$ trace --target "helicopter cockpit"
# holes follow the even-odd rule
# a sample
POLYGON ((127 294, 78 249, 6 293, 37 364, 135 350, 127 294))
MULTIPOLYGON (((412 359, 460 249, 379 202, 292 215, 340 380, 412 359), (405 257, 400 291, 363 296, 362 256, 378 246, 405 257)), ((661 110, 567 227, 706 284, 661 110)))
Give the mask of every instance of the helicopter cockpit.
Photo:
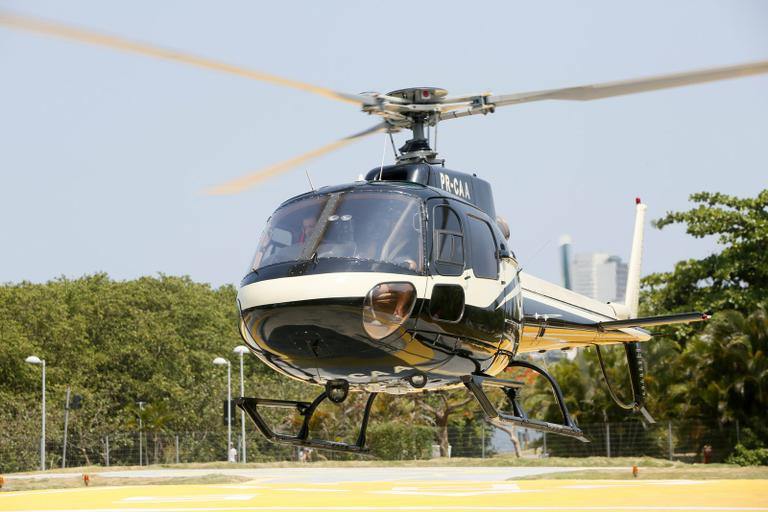
POLYGON ((271 217, 263 233, 252 264, 254 270, 285 262, 331 259, 342 259, 383 263, 394 265, 402 272, 422 273, 424 266, 423 218, 420 198, 396 192, 347 190, 340 192, 305 196, 282 206, 271 217))

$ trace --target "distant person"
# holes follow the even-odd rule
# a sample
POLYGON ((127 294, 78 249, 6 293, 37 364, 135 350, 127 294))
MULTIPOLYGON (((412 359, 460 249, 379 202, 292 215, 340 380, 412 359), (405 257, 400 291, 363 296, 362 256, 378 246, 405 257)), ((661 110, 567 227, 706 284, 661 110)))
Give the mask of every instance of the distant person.
POLYGON ((237 460, 237 449, 233 447, 231 447, 228 452, 228 462, 236 462, 237 460))
POLYGON ((299 237, 298 242, 303 244, 311 235, 316 225, 317 221, 314 217, 307 217, 302 220, 302 230, 299 237))

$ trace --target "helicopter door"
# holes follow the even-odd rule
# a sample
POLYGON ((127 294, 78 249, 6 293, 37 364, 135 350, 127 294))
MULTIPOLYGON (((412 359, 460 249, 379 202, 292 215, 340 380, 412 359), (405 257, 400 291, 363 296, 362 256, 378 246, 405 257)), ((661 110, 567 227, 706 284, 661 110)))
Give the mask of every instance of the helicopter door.
POLYGON ((428 221, 428 256, 429 268, 426 291, 429 302, 422 310, 416 327, 437 346, 443 348, 446 353, 451 353, 461 348, 462 327, 465 310, 466 284, 464 279, 465 267, 466 242, 464 238, 464 229, 460 212, 450 206, 446 199, 433 199, 427 201, 428 221))
POLYGON ((432 332, 436 337, 435 342, 467 355, 483 368, 490 363, 498 347, 503 326, 503 312, 495 306, 501 287, 498 277, 498 265, 496 243, 490 228, 485 221, 465 214, 461 205, 451 203, 444 199, 432 199, 428 203, 431 237, 428 286, 429 305, 422 313, 419 329, 425 332, 432 332))
POLYGON ((504 322, 505 314, 503 309, 499 307, 502 303, 506 283, 499 276, 499 258, 500 254, 497 242, 490 224, 486 220, 469 213, 465 216, 468 235, 470 278, 466 279, 467 287, 467 303, 471 305, 472 318, 467 319, 477 332, 477 336, 481 336, 486 340, 495 344, 501 341, 500 336, 504 329, 504 322))
POLYGON ((428 315, 431 321, 440 324, 460 322, 464 314, 466 287, 466 282, 464 278, 465 266, 465 250, 464 229, 459 213, 448 205, 445 200, 433 200, 429 202, 432 238, 431 243, 429 289, 431 290, 428 315))

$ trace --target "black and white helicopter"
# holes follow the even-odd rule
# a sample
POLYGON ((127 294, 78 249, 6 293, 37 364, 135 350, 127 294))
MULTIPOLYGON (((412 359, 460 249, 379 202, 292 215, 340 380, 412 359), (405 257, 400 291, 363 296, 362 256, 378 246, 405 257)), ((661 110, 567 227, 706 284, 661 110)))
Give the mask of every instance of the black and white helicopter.
MULTIPOLYGON (((412 130, 412 136, 399 151, 396 164, 374 168, 354 183, 313 190, 285 201, 268 220, 248 275, 242 280, 238 296, 242 337, 253 352, 275 371, 326 388, 312 403, 242 397, 237 402, 269 440, 297 445, 347 451, 364 451, 367 422, 376 393, 400 394, 466 386, 491 423, 506 423, 587 440, 570 415, 557 382, 543 368, 518 357, 527 353, 595 346, 609 387, 600 351, 602 345, 624 344, 633 396, 631 404, 622 403, 611 389, 611 395, 621 407, 642 413, 647 421, 654 422, 644 405, 643 362, 639 343, 651 339, 644 327, 707 320, 710 314, 701 312, 637 318, 645 205, 638 199, 625 303, 603 303, 524 273, 510 245, 508 224, 496 214, 491 185, 476 175, 448 169, 431 148, 425 129, 448 119, 493 112, 497 107, 545 99, 589 100, 768 71, 768 62, 743 66, 556 90, 498 96, 488 94, 451 98, 444 89, 420 87, 358 97, 364 112, 383 117, 385 121, 344 141, 383 131, 412 130), (351 391, 369 393, 358 440, 351 444, 309 438, 309 422, 321 401, 343 402, 351 391), (524 383, 499 377, 504 370, 523 367, 547 379, 562 412, 562 424, 529 418, 517 395, 524 383), (294 407, 305 419, 297 436, 273 432, 259 407, 294 407), (487 386, 501 388, 508 399, 507 410, 499 410, 484 392, 487 386)), ((288 162, 218 188, 214 192, 234 192, 294 163, 288 162)))
POLYGON ((482 94, 452 97, 442 88, 416 87, 391 92, 354 95, 56 23, 0 12, 0 25, 108 47, 290 87, 360 106, 363 112, 384 119, 371 128, 214 189, 213 193, 234 193, 371 134, 412 130, 412 136, 399 151, 395 165, 375 167, 354 183, 312 190, 283 202, 267 222, 249 272, 241 282, 237 302, 241 317, 240 332, 246 344, 259 359, 279 373, 325 388, 313 402, 240 397, 237 402, 267 438, 280 443, 342 451, 363 452, 372 404, 378 393, 400 394, 466 387, 489 420, 564 435, 587 441, 566 407, 561 388, 544 369, 519 357, 526 353, 595 346, 622 344, 625 348, 633 396, 632 402, 620 406, 640 412, 652 421, 644 405, 643 363, 639 344, 651 339, 646 327, 707 320, 708 313, 696 312, 638 319, 638 300, 645 205, 638 200, 625 303, 603 303, 523 273, 509 241, 509 226, 496 213, 491 185, 476 175, 448 169, 430 145, 430 128, 436 139, 438 122, 492 112, 501 107, 541 100, 585 101, 752 75, 768 72, 768 61, 632 80, 504 95, 482 94), (355 444, 311 438, 308 425, 322 401, 343 402, 351 392, 369 393, 358 438, 355 444), (518 367, 533 371, 548 380, 563 415, 561 424, 529 418, 520 404, 518 393, 525 383, 499 377, 506 369, 518 367), (262 412, 263 407, 290 408, 304 417, 296 436, 273 431, 262 412), (509 401, 502 411, 486 395, 487 387, 501 388, 509 401))

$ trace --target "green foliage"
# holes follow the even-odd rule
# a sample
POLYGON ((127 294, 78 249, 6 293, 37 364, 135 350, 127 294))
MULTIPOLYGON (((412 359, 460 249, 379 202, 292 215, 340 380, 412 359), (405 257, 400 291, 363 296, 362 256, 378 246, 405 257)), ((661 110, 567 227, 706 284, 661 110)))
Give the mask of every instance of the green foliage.
POLYGON ((724 422, 740 421, 741 425, 750 425, 756 421, 768 419, 768 314, 764 308, 760 307, 747 317, 738 311, 722 311, 717 314, 703 332, 691 338, 675 360, 671 361, 672 375, 669 379, 676 386, 674 402, 678 404, 677 411, 688 417, 718 417, 724 422))
MULTIPOLYGON (((63 278, 44 284, 23 283, 0 286, 0 398, 0 472, 29 469, 39 465, 37 432, 40 428, 40 367, 24 363, 25 356, 34 354, 47 361, 47 440, 49 454, 57 464, 62 439, 65 389, 84 396, 82 409, 71 411, 69 429, 71 446, 68 452, 95 463, 102 462, 102 437, 108 433, 138 430, 136 401, 146 401, 143 420, 150 443, 163 432, 221 431, 221 402, 226 396, 226 372, 211 363, 215 356, 228 357, 237 365, 232 349, 240 343, 234 287, 227 285, 216 290, 185 277, 146 277, 130 281, 112 281, 104 273, 72 280, 63 278)), ((246 389, 254 390, 257 381, 262 392, 279 395, 297 386, 263 376, 273 372, 251 357, 246 364, 246 389)), ((151 446, 150 456, 163 451, 163 446, 151 446)), ((220 459, 224 456, 221 449, 215 450, 220 459)))
POLYGON ((368 433, 368 441, 372 454, 382 459, 393 460, 407 460, 429 458, 431 450, 431 446, 435 440, 434 432, 432 428, 420 425, 413 425, 396 421, 391 421, 370 426, 368 433))
POLYGON ((761 448, 747 449, 744 445, 738 444, 731 455, 726 459, 726 463, 731 464, 736 464, 742 466, 768 466, 768 448, 761 448))
POLYGON ((661 412, 662 417, 681 419, 717 418, 723 425, 739 422, 742 427, 753 427, 763 436, 767 435, 763 426, 768 418, 768 321, 766 311, 768 294, 768 189, 754 197, 744 199, 713 193, 698 193, 690 197, 698 206, 687 212, 671 212, 655 223, 659 228, 678 223, 684 224, 688 233, 696 237, 715 236, 723 249, 700 260, 688 260, 677 264, 673 272, 650 275, 644 279, 643 308, 648 315, 687 310, 712 310, 715 314, 711 322, 663 328, 649 347, 649 390, 651 397, 651 410, 661 412))
POLYGON ((649 313, 661 313, 681 310, 687 308, 718 311, 731 309, 749 313, 765 300, 768 292, 768 189, 762 191, 754 198, 743 199, 717 193, 701 192, 690 196, 690 200, 700 205, 686 212, 670 212, 653 224, 660 229, 673 224, 685 224, 687 233, 698 238, 716 235, 718 243, 724 246, 721 251, 699 260, 688 260, 677 263, 673 272, 653 274, 645 278, 646 293, 643 298, 644 306, 649 313))
POLYGON ((700 260, 689 260, 678 263, 673 272, 648 275, 643 281, 642 307, 646 315, 696 310, 713 310, 714 316, 710 322, 662 328, 647 347, 648 379, 651 412, 662 418, 679 419, 718 418, 722 424, 739 422, 742 428, 751 426, 762 436, 767 435, 763 426, 768 419, 768 278, 768 190, 763 190, 754 198, 739 198, 722 194, 702 192, 689 197, 697 206, 686 212, 671 212, 654 223, 660 229, 673 224, 683 224, 689 234, 695 237, 715 236, 723 249, 700 260))

